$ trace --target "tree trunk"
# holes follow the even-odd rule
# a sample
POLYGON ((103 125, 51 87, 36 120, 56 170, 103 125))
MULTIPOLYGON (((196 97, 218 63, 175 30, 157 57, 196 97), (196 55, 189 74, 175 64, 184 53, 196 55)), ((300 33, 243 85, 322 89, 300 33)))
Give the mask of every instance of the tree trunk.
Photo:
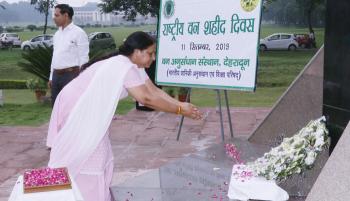
POLYGON ((43 34, 46 34, 47 26, 47 25, 48 11, 47 13, 46 11, 45 16, 45 22, 44 27, 43 34))
POLYGON ((313 33, 314 32, 312 27, 311 18, 311 11, 308 11, 307 18, 309 30, 310 33, 313 33))
POLYGON ((309 31, 309 33, 314 33, 312 26, 311 16, 312 14, 313 9, 313 5, 311 4, 309 8, 307 10, 307 19, 309 31))
POLYGON ((46 1, 45 16, 45 21, 43 34, 46 34, 47 26, 48 16, 49 14, 50 0, 48 0, 46 1))

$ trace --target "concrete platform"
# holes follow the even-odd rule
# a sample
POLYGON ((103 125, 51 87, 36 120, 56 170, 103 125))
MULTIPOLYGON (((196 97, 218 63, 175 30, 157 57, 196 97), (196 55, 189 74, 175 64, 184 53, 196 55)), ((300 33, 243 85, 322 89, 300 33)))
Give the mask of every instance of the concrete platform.
MULTIPOLYGON (((168 114, 161 112, 145 112, 133 110, 126 115, 114 117, 111 127, 111 137, 115 167, 112 185, 117 185, 123 183, 129 179, 147 172, 152 172, 159 167, 177 159, 202 150, 212 145, 221 143, 219 115, 214 108, 201 108, 205 115, 205 119, 198 121, 185 119, 180 140, 176 142, 177 130, 180 121, 180 117, 172 114, 168 114)), ((17 178, 25 169, 46 166, 48 161, 49 153, 45 146, 46 135, 47 131, 47 124, 39 127, 0 127, 0 170, 0 201, 7 201, 8 197, 17 178)), ((251 133, 267 114, 271 108, 231 108, 234 136, 241 139, 247 139, 251 133)), ((226 115, 224 115, 225 138, 230 139, 229 129, 226 115)))

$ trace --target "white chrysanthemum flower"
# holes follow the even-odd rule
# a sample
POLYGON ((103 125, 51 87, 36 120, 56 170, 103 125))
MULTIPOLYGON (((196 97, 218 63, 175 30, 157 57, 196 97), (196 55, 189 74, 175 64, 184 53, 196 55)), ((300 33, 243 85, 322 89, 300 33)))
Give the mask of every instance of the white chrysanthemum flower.
POLYGON ((307 157, 305 159, 305 164, 309 166, 313 164, 316 158, 317 154, 316 152, 312 151, 311 151, 307 153, 307 157))
POLYGON ((319 150, 319 149, 323 148, 322 147, 325 143, 323 137, 321 138, 317 138, 315 143, 314 147, 319 150))
POLYGON ((324 145, 329 143, 327 135, 328 133, 324 123, 324 117, 319 119, 311 122, 292 137, 288 138, 284 138, 282 142, 279 146, 272 148, 269 152, 264 154, 264 156, 251 163, 248 164, 253 171, 254 171, 256 175, 264 176, 268 179, 275 179, 284 180, 289 176, 295 173, 300 173, 305 166, 312 165, 315 161, 318 153, 323 149, 324 145))

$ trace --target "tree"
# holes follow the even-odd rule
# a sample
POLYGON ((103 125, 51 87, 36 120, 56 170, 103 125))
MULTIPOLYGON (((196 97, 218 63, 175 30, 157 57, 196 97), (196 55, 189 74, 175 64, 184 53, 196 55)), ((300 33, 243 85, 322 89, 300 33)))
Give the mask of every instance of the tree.
POLYGON ((312 23, 312 27, 318 26, 319 27, 323 27, 325 22, 325 17, 326 7, 325 3, 318 4, 314 9, 310 17, 312 22, 308 23, 304 9, 298 4, 296 0, 278 0, 269 5, 264 11, 262 15, 262 20, 266 22, 278 24, 279 25, 308 27, 312 23))
POLYGON ((302 14, 296 3, 296 1, 284 0, 279 0, 269 5, 268 9, 264 10, 262 17, 262 20, 267 21, 269 21, 279 25, 285 25, 287 26, 292 25, 296 25, 298 26, 303 25, 302 14))
POLYGON ((266 10, 269 5, 270 4, 274 2, 275 1, 277 0, 263 0, 263 4, 262 7, 263 5, 263 10, 266 10))
POLYGON ((99 7, 103 9, 101 10, 106 13, 114 12, 116 14, 123 13, 125 18, 128 20, 135 21, 135 17, 139 14, 143 15, 144 16, 148 14, 149 14, 154 17, 155 15, 158 19, 158 15, 160 0, 141 0, 141 2, 137 0, 102 0, 102 3, 99 4, 99 7))
MULTIPOLYGON (((160 0, 101 0, 103 1, 99 5, 103 12, 108 13, 113 12, 116 14, 123 13, 125 18, 129 20, 135 21, 136 14, 140 14, 144 16, 149 14, 154 17, 155 15, 158 19, 160 0)), ((276 0, 264 0, 263 4, 264 8, 269 4, 276 0)))
POLYGON ((303 11, 304 17, 306 17, 307 22, 310 34, 312 32, 314 32, 312 26, 312 15, 315 10, 316 10, 319 5, 321 5, 325 4, 325 0, 296 0, 296 2, 301 10, 303 11))
POLYGON ((32 32, 34 30, 38 28, 34 25, 28 25, 27 28, 28 29, 32 32))
POLYGON ((33 5, 36 5, 35 9, 39 11, 40 13, 44 13, 45 17, 45 22, 44 27, 43 34, 46 34, 47 27, 47 23, 49 12, 50 9, 54 7, 54 5, 56 2, 56 0, 32 0, 29 2, 33 5))

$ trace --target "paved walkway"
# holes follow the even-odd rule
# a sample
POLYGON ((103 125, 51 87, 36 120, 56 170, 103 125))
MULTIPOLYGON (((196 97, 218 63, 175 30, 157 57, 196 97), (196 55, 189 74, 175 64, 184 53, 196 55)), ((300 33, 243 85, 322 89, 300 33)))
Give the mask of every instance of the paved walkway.
MULTIPOLYGON (((114 174, 112 185, 116 185, 125 181, 129 178, 134 177, 161 166, 170 161, 187 155, 203 149, 213 144, 221 142, 220 123, 218 113, 212 108, 201 108, 205 115, 205 119, 197 121, 185 119, 180 140, 176 142, 177 129, 180 121, 180 117, 175 115, 161 112, 143 112, 134 110, 123 116, 116 116, 113 121, 111 127, 111 142, 115 159, 114 161, 115 165, 114 174)), ((45 146, 45 141, 48 124, 38 127, 0 127, 0 201, 7 201, 8 197, 17 178, 25 169, 46 166, 48 161, 49 153, 45 146)), ((247 138, 252 131, 266 115, 271 108, 231 108, 231 113, 235 138, 247 138)), ((229 138, 229 126, 226 115, 224 115, 225 138, 229 138)))

